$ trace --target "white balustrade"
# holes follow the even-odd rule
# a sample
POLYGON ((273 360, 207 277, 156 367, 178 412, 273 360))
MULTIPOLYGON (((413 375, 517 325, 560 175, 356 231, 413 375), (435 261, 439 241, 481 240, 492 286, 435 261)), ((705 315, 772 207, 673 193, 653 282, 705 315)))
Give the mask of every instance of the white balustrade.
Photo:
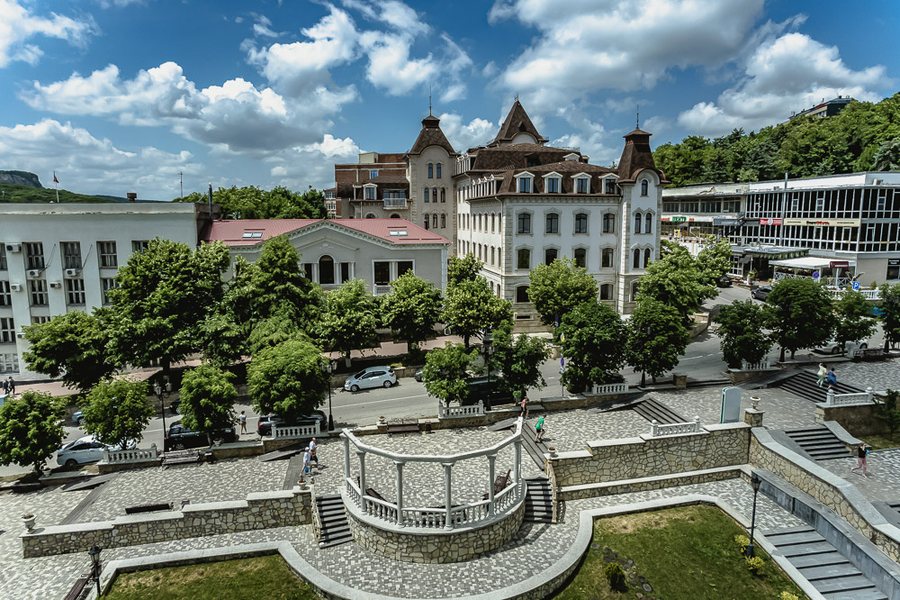
POLYGON ((592 395, 600 396, 607 395, 614 395, 628 392, 628 384, 623 382, 624 383, 617 383, 597 385, 593 386, 592 395))
POLYGON ((317 420, 315 423, 300 425, 274 425, 272 428, 272 435, 273 439, 299 439, 315 437, 320 434, 320 427, 317 420))
POLYGON ((694 421, 682 423, 664 424, 659 424, 655 419, 651 423, 651 437, 658 437, 699 433, 703 431, 699 417, 695 417, 694 421))
POLYGON ((830 388, 826 393, 826 400, 825 404, 828 406, 841 406, 864 405, 873 403, 873 389, 869 386, 865 392, 856 393, 836 394, 830 388))
MULTIPOLYGON (((376 522, 382 527, 409 527, 433 530, 446 530, 494 521, 504 517, 523 500, 525 493, 524 482, 518 478, 520 471, 519 464, 514 465, 515 476, 511 476, 504 488, 496 492, 490 487, 487 499, 454 505, 452 483, 452 468, 459 461, 488 457, 488 480, 493 474, 497 453, 511 444, 515 446, 515 461, 521 461, 521 442, 523 421, 520 417, 513 435, 488 448, 452 455, 436 456, 399 454, 364 444, 347 429, 342 432, 345 456, 345 470, 344 501, 358 510, 360 518, 376 522), (404 502, 404 479, 402 466, 411 462, 439 464, 444 467, 444 489, 443 506, 425 507, 406 506, 404 502), (395 491, 398 499, 396 503, 367 493, 365 472, 368 453, 391 460, 397 466, 395 473, 395 491), (350 476, 348 467, 351 445, 358 456, 359 466, 359 482, 350 476)), ((374 489, 368 488, 368 492, 377 493, 374 489)), ((493 487, 494 481, 487 481, 489 485, 493 487)))
POLYGON ((767 359, 756 363, 747 363, 746 361, 742 361, 742 370, 747 371, 763 371, 768 370, 772 368, 771 362, 767 359))
POLYGON ((159 458, 157 447, 154 443, 149 449, 108 450, 103 452, 103 461, 112 464, 131 463, 154 460, 159 458))
POLYGON ((451 418, 459 418, 477 416, 483 416, 485 413, 483 403, 481 400, 475 405, 453 406, 447 406, 442 402, 438 401, 439 412, 438 415, 440 419, 451 418))

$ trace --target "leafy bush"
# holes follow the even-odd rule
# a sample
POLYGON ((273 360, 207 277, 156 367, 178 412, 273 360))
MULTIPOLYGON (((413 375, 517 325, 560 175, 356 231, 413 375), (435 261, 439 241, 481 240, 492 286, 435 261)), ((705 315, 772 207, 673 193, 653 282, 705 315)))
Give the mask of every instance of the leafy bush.
POLYGON ((734 540, 736 544, 739 548, 742 555, 746 552, 746 548, 749 546, 750 542, 749 538, 746 535, 740 534, 734 536, 734 540))
POLYGON ((627 591, 626 575, 621 565, 617 562, 609 562, 604 567, 604 574, 607 580, 611 590, 621 592, 627 591))
POLYGON ((799 597, 795 594, 792 593, 788 591, 782 591, 780 595, 779 596, 779 600, 799 600, 799 597))
POLYGON ((751 573, 756 576, 760 576, 762 572, 765 567, 765 563, 764 559, 758 556, 746 558, 747 566, 751 573))

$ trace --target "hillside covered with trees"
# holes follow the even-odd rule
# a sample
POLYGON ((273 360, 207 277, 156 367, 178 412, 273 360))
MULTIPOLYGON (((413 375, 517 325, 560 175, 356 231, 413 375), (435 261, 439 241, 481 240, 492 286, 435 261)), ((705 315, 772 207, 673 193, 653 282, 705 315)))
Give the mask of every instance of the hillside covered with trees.
POLYGON ((797 118, 749 133, 737 128, 727 135, 713 139, 690 135, 677 144, 664 144, 654 151, 655 163, 675 186, 709 182, 742 182, 781 179, 787 171, 791 178, 827 175, 870 170, 884 171, 900 170, 900 92, 878 103, 853 101, 838 115, 826 118, 806 117, 797 118))

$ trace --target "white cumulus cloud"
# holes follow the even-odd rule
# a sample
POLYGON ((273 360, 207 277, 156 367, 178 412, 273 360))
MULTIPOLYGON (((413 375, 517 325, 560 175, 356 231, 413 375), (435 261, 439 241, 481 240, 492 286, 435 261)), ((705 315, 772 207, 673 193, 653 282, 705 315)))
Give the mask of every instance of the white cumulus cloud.
POLYGON ((461 153, 470 148, 483 145, 492 140, 499 128, 499 124, 479 117, 473 119, 465 124, 461 115, 453 113, 444 113, 439 116, 442 130, 456 151, 461 153))
POLYGON ((39 36, 61 39, 77 45, 83 44, 87 37, 97 30, 92 20, 79 20, 52 12, 47 16, 40 16, 34 13, 32 9, 16 0, 0 0, 0 68, 6 67, 12 60, 19 60, 34 64, 41 58, 42 52, 38 46, 32 43, 26 43, 26 40, 39 36))

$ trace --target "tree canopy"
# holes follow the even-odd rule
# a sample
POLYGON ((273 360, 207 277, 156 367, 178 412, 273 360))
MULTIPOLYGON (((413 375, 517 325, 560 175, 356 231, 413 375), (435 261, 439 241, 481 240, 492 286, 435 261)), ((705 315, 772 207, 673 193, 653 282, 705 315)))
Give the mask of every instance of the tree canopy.
POLYGON ((880 294, 879 308, 882 310, 879 319, 882 323, 884 334, 884 349, 886 350, 900 343, 900 284, 884 284, 879 288, 880 294))
POLYGON ((23 466, 32 466, 35 474, 40 474, 48 458, 60 447, 64 434, 61 422, 61 408, 50 395, 32 391, 26 391, 18 398, 9 400, 0 407, 0 464, 7 465, 14 463, 23 466))
POLYGON ((557 332, 562 346, 562 352, 567 362, 561 379, 567 388, 574 392, 580 392, 594 384, 612 383, 618 376, 625 362, 624 346, 623 341, 626 336, 626 329, 619 314, 612 308, 594 299, 580 305, 565 315, 557 332))
POLYGON ((508 319, 493 331, 493 354, 490 360, 491 371, 499 371, 501 376, 497 381, 514 397, 521 397, 531 387, 543 388, 546 384, 540 369, 541 364, 548 358, 550 349, 547 342, 539 338, 522 334, 512 335, 512 322, 508 319))
POLYGON ((512 318, 511 306, 507 300, 497 297, 491 290, 489 282, 481 276, 477 276, 473 279, 465 279, 449 287, 443 306, 442 321, 451 328, 452 333, 462 337, 466 348, 470 347, 471 336, 479 336, 484 330, 496 328, 504 321, 512 318))
POLYGON ((289 419, 297 418, 310 413, 322 402, 330 384, 321 350, 306 339, 290 339, 275 346, 265 348, 255 354, 248 368, 248 387, 254 409, 260 414, 275 413, 289 419))
POLYGON ((407 271, 391 283, 392 291, 381 299, 382 320, 386 326, 391 328, 400 338, 406 340, 410 351, 417 347, 419 343, 431 337, 442 307, 440 291, 433 284, 414 275, 411 271, 407 271))
POLYGON ((466 281, 475 280, 479 275, 484 263, 473 254, 468 254, 461 256, 451 256, 448 262, 448 288, 466 281))
MULTIPOLYGON (((219 205, 225 218, 237 219, 322 218, 326 216, 324 201, 324 195, 321 191, 310 188, 306 192, 299 193, 278 185, 269 191, 254 186, 236 187, 220 188, 213 191, 213 202, 219 205)), ((175 198, 179 202, 204 203, 208 202, 208 195, 195 192, 181 198, 175 198)))
POLYGON ((318 336, 326 350, 341 352, 349 362, 351 350, 372 348, 378 345, 376 310, 376 301, 366 288, 365 284, 360 278, 345 282, 339 289, 325 293, 325 307, 319 317, 318 326, 318 336))
POLYGON ((834 329, 834 322, 831 297, 823 285, 810 279, 791 278, 782 280, 775 284, 766 301, 769 311, 768 325, 772 331, 773 339, 781 347, 780 360, 785 361, 785 351, 790 350, 792 359, 797 350, 807 348, 815 348, 825 343, 831 336, 834 329))
POLYGON ((626 362, 634 368, 635 372, 642 372, 641 386, 645 384, 646 374, 650 374, 653 379, 676 367, 687 346, 690 336, 681 314, 673 307, 649 297, 645 297, 639 300, 628 322, 626 348, 626 362))
POLYGON ((183 376, 180 391, 182 422, 189 429, 206 433, 211 446, 215 433, 232 425, 234 421, 234 403, 237 397, 237 391, 231 381, 233 375, 213 365, 205 364, 189 371, 183 376))
POLYGON ((300 256, 285 236, 276 236, 266 241, 263 245, 260 257, 251 270, 253 293, 253 314, 255 319, 264 319, 279 313, 284 313, 299 324, 308 334, 310 327, 316 320, 324 300, 321 288, 303 275, 300 266, 300 256))
POLYGON ((665 250, 660 259, 651 263, 646 269, 645 275, 640 279, 638 298, 650 298, 672 307, 680 314, 685 325, 691 324, 691 315, 699 309, 703 300, 715 296, 717 292, 715 286, 706 282, 698 267, 698 263, 683 246, 664 241, 663 246, 665 250))
POLYGON ((719 278, 725 275, 730 271, 732 254, 730 241, 726 238, 720 238, 714 242, 706 245, 698 254, 696 260, 696 265, 703 284, 709 286, 705 298, 713 298, 717 293, 715 289, 716 283, 719 278))
POLYGON ((725 360, 730 368, 741 368, 743 360, 750 364, 758 363, 765 358, 772 346, 772 340, 764 328, 766 320, 766 312, 763 306, 755 303, 751 300, 734 302, 721 308, 715 320, 718 325, 718 335, 720 339, 720 346, 725 360))
POLYGON ((531 271, 528 292, 529 298, 534 305, 544 324, 553 325, 559 323, 566 314, 582 303, 598 298, 598 284, 585 268, 576 266, 572 259, 556 259, 549 265, 541 264, 531 271))
POLYGON ((85 430, 105 443, 118 446, 122 449, 136 445, 142 437, 144 429, 155 412, 154 406, 148 398, 148 387, 146 381, 135 382, 124 380, 107 380, 95 386, 87 396, 87 402, 83 410, 85 430))
POLYGON ((476 354, 476 350, 467 350, 462 344, 453 344, 448 342, 444 348, 437 348, 430 351, 427 355, 423 373, 424 385, 429 394, 448 404, 453 401, 463 403, 468 397, 470 390, 467 381, 469 377, 468 372, 474 365, 476 354))
POLYGON ((846 290, 834 304, 834 338, 841 346, 842 350, 846 349, 845 344, 852 341, 865 340, 874 332, 876 324, 871 315, 871 307, 861 292, 846 290))

